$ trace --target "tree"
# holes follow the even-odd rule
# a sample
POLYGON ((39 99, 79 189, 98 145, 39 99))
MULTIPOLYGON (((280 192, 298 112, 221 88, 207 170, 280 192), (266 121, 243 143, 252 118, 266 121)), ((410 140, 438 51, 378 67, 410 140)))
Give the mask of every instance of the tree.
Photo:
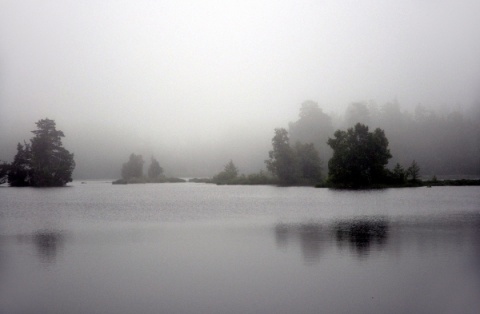
POLYGON ((10 166, 11 165, 5 162, 2 162, 0 165, 0 184, 3 184, 8 181, 8 177, 10 166))
POLYGON ((17 152, 11 165, 10 170, 8 175, 9 179, 9 185, 18 187, 21 186, 27 186, 31 185, 31 181, 33 177, 33 170, 31 166, 31 152, 30 145, 26 143, 22 144, 18 143, 17 146, 17 152))
POLYGON ((160 177, 163 173, 163 169, 160 165, 158 161, 153 157, 151 157, 151 163, 149 166, 147 173, 149 178, 152 179, 156 179, 160 177))
POLYGON ((383 130, 377 128, 373 133, 368 131, 368 126, 358 123, 353 128, 349 128, 347 131, 337 130, 334 134, 334 138, 329 138, 328 143, 333 150, 333 156, 329 161, 329 182, 337 186, 357 188, 360 187, 367 187, 373 184, 384 183, 386 171, 385 167, 392 156, 388 148, 388 141, 383 130))
POLYGON ((290 145, 289 141, 288 132, 283 128, 276 128, 274 137, 272 139, 273 150, 269 151, 269 159, 265 161, 268 170, 278 178, 281 184, 293 184, 297 182, 299 175, 299 171, 295 152, 290 145))
POLYGON ((312 183, 318 183, 321 179, 321 160, 319 156, 318 152, 315 148, 313 143, 305 144, 300 143, 302 142, 297 142, 295 146, 295 150, 297 158, 299 171, 300 171, 300 177, 306 181, 312 183))
POLYGON ((407 173, 403 167, 398 163, 397 163, 393 170, 392 174, 393 182, 396 184, 403 184, 406 182, 407 174, 407 173))
POLYGON ((8 176, 8 181, 11 186, 36 186, 40 187, 51 186, 63 186, 72 181, 72 173, 75 166, 74 155, 63 147, 61 139, 65 134, 61 131, 56 129, 55 121, 47 118, 36 122, 37 130, 31 131, 35 136, 30 140, 30 144, 24 143, 25 145, 17 144, 17 153, 11 166, 8 176))
POLYGON ((353 125, 357 123, 360 123, 367 124, 371 122, 371 114, 367 104, 366 104, 362 102, 355 102, 350 104, 346 110, 345 114, 345 118, 347 125, 353 125))
POLYGON ((417 182, 419 181, 419 177, 420 169, 418 165, 415 160, 413 160, 410 167, 407 169, 407 173, 410 178, 411 178, 410 181, 413 182, 417 182))
POLYGON ((275 134, 272 140, 273 150, 269 152, 269 159, 265 161, 268 171, 278 178, 279 182, 284 185, 312 183, 316 183, 320 181, 321 177, 321 160, 317 151, 313 143, 304 144, 298 141, 293 148, 290 144, 290 140, 287 132, 284 128, 275 129, 275 134))
POLYGON ((219 173, 213 177, 213 181, 216 183, 223 184, 230 182, 238 177, 238 169, 235 165, 231 159, 225 166, 223 171, 219 173))
POLYGON ((121 174, 122 174, 122 178, 126 180, 133 178, 139 178, 143 177, 143 169, 144 161, 142 155, 136 155, 132 153, 129 158, 129 161, 123 164, 121 174))
POLYGON ((331 151, 327 144, 328 137, 334 133, 334 129, 332 124, 332 120, 330 116, 324 113, 317 103, 312 101, 304 101, 301 106, 298 120, 294 122, 289 123, 289 127, 288 131, 291 142, 295 144, 298 140, 303 143, 313 143, 322 160, 328 160, 331 156, 331 151))

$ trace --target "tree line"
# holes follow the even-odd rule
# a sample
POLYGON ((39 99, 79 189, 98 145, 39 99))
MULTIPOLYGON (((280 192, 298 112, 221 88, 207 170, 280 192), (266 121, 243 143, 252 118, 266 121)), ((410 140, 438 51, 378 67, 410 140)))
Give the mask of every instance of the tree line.
MULTIPOLYGON (((275 128, 271 148, 265 161, 266 170, 246 175, 241 174, 232 159, 225 165, 224 169, 211 178, 191 180, 195 182, 208 182, 220 184, 253 184, 310 185, 352 188, 379 186, 412 186, 421 184, 420 177, 431 176, 430 185, 440 185, 435 174, 480 174, 480 128, 475 118, 480 118, 480 112, 468 118, 457 112, 442 117, 418 105, 414 114, 401 111, 397 101, 379 107, 374 104, 354 103, 347 108, 343 122, 344 128, 335 129, 332 117, 327 114, 313 101, 306 101, 301 105, 298 120, 288 124, 288 128, 275 128), (370 125, 378 126, 372 131, 368 130, 370 125)), ((47 118, 36 122, 37 129, 31 132, 35 135, 29 142, 19 143, 13 162, 0 164, 0 184, 7 182, 11 186, 63 186, 72 181, 72 173, 75 166, 74 155, 64 148, 61 140, 65 133, 56 129, 55 121, 47 118)), ((185 180, 166 176, 158 161, 152 155, 147 174, 143 173, 144 160, 142 156, 132 153, 121 168, 122 178, 113 183, 180 182, 185 180)), ((443 184, 477 184, 479 180, 461 181, 443 181, 443 184)))
MULTIPOLYGON (((298 141, 292 146, 288 132, 285 128, 278 128, 274 130, 274 136, 272 140, 272 149, 269 153, 269 159, 265 160, 266 167, 270 175, 266 175, 262 170, 259 174, 254 174, 247 176, 238 174, 239 172, 232 160, 227 163, 222 171, 210 179, 202 181, 220 184, 262 184, 295 185, 311 185, 341 188, 364 188, 394 186, 417 186, 421 185, 419 178, 420 169, 416 161, 412 161, 411 165, 406 169, 397 163, 393 170, 386 168, 389 160, 392 156, 388 147, 389 143, 384 131, 379 128, 370 133, 368 126, 358 123, 353 127, 345 130, 337 130, 332 138, 328 139, 327 143, 334 152, 328 163, 328 174, 325 178, 322 173, 322 161, 313 143, 302 143, 298 141), (262 178, 262 181, 254 181, 255 178, 262 178)), ((194 180, 198 182, 202 180, 194 180)))
POLYGON ((400 104, 395 100, 380 106, 374 103, 359 102, 350 104, 344 115, 343 127, 351 126, 358 122, 374 127, 378 127, 384 129, 389 139, 393 157, 391 164, 399 163, 404 164, 414 159, 422 166, 421 175, 431 177, 438 175, 453 175, 459 177, 469 176, 478 177, 480 173, 480 120, 480 106, 463 112, 457 111, 441 114, 421 105, 416 106, 413 112, 402 110, 400 104))
MULTIPOLYGON (((434 173, 445 174, 444 163, 452 163, 450 175, 463 168, 467 174, 480 174, 480 129, 469 123, 458 113, 451 114, 446 118, 441 118, 419 106, 414 116, 404 112, 400 112, 398 102, 389 103, 382 107, 360 103, 353 103, 347 109, 343 125, 352 125, 345 130, 334 131, 332 118, 323 112, 316 102, 306 101, 301 106, 298 120, 290 123, 288 128, 276 128, 272 140, 272 149, 269 153, 269 158, 265 162, 268 173, 260 172, 261 175, 238 175, 238 171, 227 171, 235 166, 231 160, 224 170, 206 182, 221 184, 250 184, 248 177, 263 178, 264 184, 295 185, 311 185, 346 188, 378 187, 387 186, 418 186, 422 184, 420 179, 422 174, 418 159, 422 161, 422 171, 424 176, 430 174, 431 179, 423 183, 428 185, 442 185, 434 173), (425 130, 437 124, 437 128, 444 124, 450 125, 437 133, 444 136, 447 144, 457 148, 453 153, 449 151, 439 152, 434 156, 426 153, 431 147, 431 141, 425 140, 425 130), (390 142, 387 138, 385 129, 393 133, 394 145, 391 154, 390 142), (370 133, 368 124, 386 125, 384 129, 377 127, 370 133), (461 134, 458 141, 466 145, 459 148, 454 140, 457 137, 451 134, 461 134), (458 130, 470 128, 473 133, 469 137, 458 130), (323 169, 324 160, 329 160, 326 164, 326 176, 323 169), (430 160, 434 158, 441 167, 434 165, 430 160), (428 165, 423 171, 423 161, 428 165), (467 159, 468 165, 462 164, 467 159), (223 176, 231 172, 231 176, 223 176)), ((478 180, 441 181, 445 184, 465 185, 478 184, 478 180)))

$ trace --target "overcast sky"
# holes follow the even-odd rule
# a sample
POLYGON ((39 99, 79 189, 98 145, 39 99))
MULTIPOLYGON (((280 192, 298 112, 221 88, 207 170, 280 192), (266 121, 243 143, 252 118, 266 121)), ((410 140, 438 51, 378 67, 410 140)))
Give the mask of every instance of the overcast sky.
POLYGON ((297 117, 300 104, 307 99, 316 100, 326 112, 342 113, 350 102, 374 100, 381 104, 396 98, 406 110, 420 103, 429 107, 468 108, 480 99, 480 0, 415 0, 389 1, 379 0, 351 1, 336 0, 294 1, 207 1, 156 1, 0 0, 0 143, 3 153, 0 159, 11 159, 12 144, 32 136, 27 132, 35 128, 34 122, 45 117, 55 119, 58 127, 66 133, 65 145, 79 157, 94 156, 85 152, 90 142, 99 152, 121 146, 125 153, 138 148, 157 154, 176 154, 191 146, 213 149, 234 139, 244 143, 261 138, 269 143, 275 126, 285 126, 297 117))

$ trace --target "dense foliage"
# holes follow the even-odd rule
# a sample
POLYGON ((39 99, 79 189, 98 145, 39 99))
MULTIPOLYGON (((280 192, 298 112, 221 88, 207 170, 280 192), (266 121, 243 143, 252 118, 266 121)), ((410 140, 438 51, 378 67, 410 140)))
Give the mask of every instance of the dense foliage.
POLYGON ((480 105, 478 104, 471 109, 464 108, 458 111, 440 113, 419 104, 412 112, 404 111, 396 100, 379 106, 373 102, 365 103, 354 103, 349 106, 345 114, 344 129, 359 122, 374 127, 378 127, 384 130, 388 136, 392 156, 393 166, 397 163, 408 165, 413 159, 422 167, 420 175, 446 175, 460 177, 467 176, 476 177, 480 176, 480 122, 480 105))
POLYGON ((349 128, 347 131, 337 130, 334 134, 334 138, 329 138, 328 143, 333 150, 333 156, 329 162, 329 174, 328 179, 331 185, 352 188, 367 187, 372 185, 385 183, 387 176, 387 172, 385 168, 390 158, 392 157, 388 148, 388 141, 383 130, 378 128, 371 132, 368 131, 368 126, 358 123, 353 128, 349 128))
POLYGON ((149 167, 147 172, 149 179, 157 179, 163 175, 163 169, 160 165, 158 161, 153 157, 151 159, 151 163, 149 167))
POLYGON ((137 155, 133 153, 130 156, 128 161, 122 165, 121 175, 124 180, 129 180, 133 178, 142 178, 143 176, 143 169, 144 161, 142 155, 137 155))
POLYGON ((122 165, 121 173, 123 178, 112 182, 114 184, 127 184, 150 183, 170 183, 185 182, 186 180, 174 177, 166 177, 163 172, 165 172, 157 160, 153 157, 151 158, 151 162, 148 168, 147 173, 147 177, 143 175, 143 170, 144 160, 142 155, 137 155, 133 153, 129 156, 129 160, 122 165))
POLYGON ((56 129, 55 120, 43 119, 36 122, 37 130, 31 131, 35 136, 27 143, 17 145, 17 152, 12 163, 8 167, 4 164, 3 169, 8 168, 8 181, 10 186, 35 186, 39 187, 54 186, 63 186, 72 181, 72 175, 75 165, 73 154, 63 147, 61 139, 65 134, 61 131, 56 129))
POLYGON ((319 154, 315 148, 313 143, 305 144, 300 142, 296 142, 295 147, 296 158, 298 165, 299 179, 305 183, 315 183, 321 181, 321 174, 322 162, 319 156, 319 154))
POLYGON ((273 150, 269 151, 269 159, 265 161, 268 171, 277 176, 282 184, 295 184, 298 177, 298 168, 295 153, 289 142, 288 132, 282 128, 276 128, 274 137, 272 139, 273 150))
POLYGON ((219 173, 213 177, 212 181, 218 184, 226 184, 231 182, 237 178, 238 174, 238 169, 235 165, 231 159, 224 167, 224 170, 219 173))
POLYGON ((268 170, 278 178, 280 184, 286 185, 297 184, 313 184, 319 182, 321 178, 321 161, 317 151, 312 143, 308 144, 303 144, 298 141, 293 148, 290 144, 288 133, 284 128, 276 128, 272 143, 273 149, 269 153, 269 159, 265 161, 268 170))
POLYGON ((3 162, 0 165, 0 184, 3 184, 8 181, 8 173, 10 168, 10 164, 3 162))

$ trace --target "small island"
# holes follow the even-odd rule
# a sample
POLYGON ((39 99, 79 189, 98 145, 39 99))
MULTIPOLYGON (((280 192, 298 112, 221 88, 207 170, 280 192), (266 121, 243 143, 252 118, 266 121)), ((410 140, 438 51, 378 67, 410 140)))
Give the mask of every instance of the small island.
POLYGON ((186 182, 186 180, 174 177, 168 177, 164 175, 164 171, 157 160, 153 157, 151 157, 151 162, 148 168, 146 177, 143 173, 143 167, 144 163, 143 156, 132 153, 129 158, 127 162, 123 164, 121 172, 123 178, 112 182, 112 184, 128 184, 151 183, 173 183, 186 182))

